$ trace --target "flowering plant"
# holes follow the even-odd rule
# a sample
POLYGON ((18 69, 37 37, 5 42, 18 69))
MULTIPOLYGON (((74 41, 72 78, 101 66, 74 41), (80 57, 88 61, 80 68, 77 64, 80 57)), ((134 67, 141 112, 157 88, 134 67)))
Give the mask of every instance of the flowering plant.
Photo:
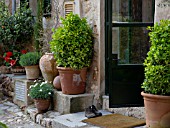
POLYGON ((36 80, 35 84, 30 86, 29 95, 32 99, 50 99, 51 96, 53 96, 53 85, 50 83, 37 81, 36 80))
POLYGON ((13 52, 9 51, 5 53, 4 54, 3 56, 4 60, 4 64, 7 66, 12 66, 10 67, 15 66, 20 66, 19 61, 19 59, 22 54, 26 54, 28 52, 26 50, 22 50, 19 52, 20 51, 16 51, 14 50, 13 52))

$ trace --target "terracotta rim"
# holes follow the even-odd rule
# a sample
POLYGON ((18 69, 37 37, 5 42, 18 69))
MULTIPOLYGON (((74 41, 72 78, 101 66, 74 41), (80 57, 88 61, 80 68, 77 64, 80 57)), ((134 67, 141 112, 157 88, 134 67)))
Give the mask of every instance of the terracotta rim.
POLYGON ((158 95, 152 94, 141 92, 141 94, 143 97, 150 98, 161 99, 170 100, 170 96, 158 95))
MULTIPOLYGON (((57 67, 59 66, 55 67, 60 70, 75 70, 69 67, 57 67)), ((77 71, 82 70, 86 70, 87 68, 88 67, 84 67, 81 69, 77 69, 77 71)))

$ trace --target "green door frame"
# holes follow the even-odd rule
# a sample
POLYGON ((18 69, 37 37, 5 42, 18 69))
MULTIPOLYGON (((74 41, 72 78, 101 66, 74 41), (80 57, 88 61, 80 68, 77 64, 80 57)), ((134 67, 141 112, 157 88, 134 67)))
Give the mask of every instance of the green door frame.
MULTIPOLYGON (((128 22, 122 22, 112 23, 112 4, 114 0, 105 0, 105 52, 106 50, 105 55, 105 86, 106 84, 105 93, 106 95, 110 95, 109 92, 110 89, 114 89, 110 86, 112 86, 112 76, 113 78, 112 70, 112 66, 115 65, 116 65, 117 61, 113 61, 113 59, 117 58, 115 56, 117 55, 113 55, 112 52, 112 27, 140 27, 153 26, 154 23, 150 23, 136 22, 132 22, 126 23, 128 22)), ((155 3, 155 0, 152 0, 153 4, 153 15, 154 17, 154 13, 155 7, 154 9, 155 5, 154 7, 155 3)), ((110 106, 112 106, 111 104, 110 106)))

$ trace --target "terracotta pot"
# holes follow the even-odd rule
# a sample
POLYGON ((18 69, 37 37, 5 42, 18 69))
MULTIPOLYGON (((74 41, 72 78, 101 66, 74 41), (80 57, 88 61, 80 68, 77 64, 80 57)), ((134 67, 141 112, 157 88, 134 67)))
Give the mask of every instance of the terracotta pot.
POLYGON ((85 84, 86 76, 87 68, 84 68, 80 70, 74 70, 70 68, 58 67, 57 68, 59 72, 60 79, 62 91, 63 94, 80 94, 85 92, 85 84))
POLYGON ((39 66, 38 65, 34 65, 32 66, 24 66, 26 71, 26 78, 29 80, 34 80, 39 78, 39 71, 40 73, 39 66))
POLYGON ((34 99, 34 102, 36 109, 37 107, 38 113, 44 113, 48 111, 50 104, 50 100, 49 99, 45 100, 47 99, 34 99))
POLYGON ((141 91, 141 95, 144 97, 144 101, 146 116, 146 126, 149 128, 170 128, 170 96, 165 96, 149 94, 142 92, 141 91))
POLYGON ((21 66, 15 66, 11 68, 11 72, 16 75, 22 75, 26 73, 25 68, 21 66))
POLYGON ((53 81, 53 84, 54 88, 58 89, 56 90, 61 90, 61 87, 60 76, 56 76, 53 81))
POLYGON ((40 62, 39 63, 40 69, 42 73, 42 75, 45 80, 45 81, 52 82, 55 76, 57 76, 58 72, 58 70, 56 68, 56 59, 55 61, 53 53, 45 53, 45 55, 44 55, 40 58, 40 62))

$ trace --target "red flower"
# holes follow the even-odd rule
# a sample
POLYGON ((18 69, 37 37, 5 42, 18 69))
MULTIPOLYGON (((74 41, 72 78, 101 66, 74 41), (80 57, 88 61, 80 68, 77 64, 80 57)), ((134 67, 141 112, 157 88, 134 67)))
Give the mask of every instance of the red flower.
POLYGON ((8 52, 7 51, 6 56, 9 57, 13 56, 13 53, 12 52, 8 52))
POLYGON ((16 64, 16 60, 11 60, 10 63, 11 66, 14 66, 16 64))
POLYGON ((25 50, 21 50, 22 55, 23 54, 26 54, 28 52, 25 50))
POLYGON ((10 62, 10 56, 9 58, 8 56, 4 58, 6 62, 10 62))

